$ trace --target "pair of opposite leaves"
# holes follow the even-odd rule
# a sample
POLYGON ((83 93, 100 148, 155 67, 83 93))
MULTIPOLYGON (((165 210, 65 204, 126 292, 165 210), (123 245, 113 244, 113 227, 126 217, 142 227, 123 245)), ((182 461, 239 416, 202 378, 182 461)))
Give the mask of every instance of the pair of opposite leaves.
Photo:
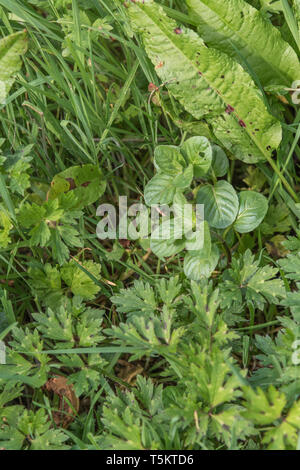
MULTIPOLYGON (((183 192, 190 187, 193 177, 199 178, 205 177, 211 168, 215 176, 222 176, 226 173, 228 166, 228 160, 224 152, 217 146, 211 146, 206 137, 198 136, 187 140, 181 147, 169 146, 158 146, 155 151, 155 165, 158 172, 145 187, 145 200, 147 205, 164 204, 172 203, 177 192, 183 192)), ((241 233, 247 233, 258 227, 267 213, 268 205, 266 198, 262 195, 253 191, 243 191, 238 195, 232 185, 222 179, 214 184, 203 185, 197 192, 197 204, 204 204, 205 218, 211 227, 218 229, 224 229, 234 224, 234 229, 241 233)))

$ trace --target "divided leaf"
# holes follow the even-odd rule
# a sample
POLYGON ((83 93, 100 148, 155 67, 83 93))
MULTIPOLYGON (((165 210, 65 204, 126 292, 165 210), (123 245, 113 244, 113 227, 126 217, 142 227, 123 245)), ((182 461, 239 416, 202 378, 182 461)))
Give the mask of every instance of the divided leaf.
POLYGON ((77 208, 82 208, 98 200, 104 192, 106 187, 106 182, 103 178, 102 172, 97 165, 88 164, 81 166, 73 166, 56 175, 51 184, 51 188, 48 194, 48 199, 53 200, 57 198, 61 195, 70 191, 73 191, 78 200, 77 208))
POLYGON ((93 279, 97 279, 101 270, 101 266, 91 260, 86 260, 81 265, 83 269, 79 268, 81 267, 73 261, 71 261, 61 269, 61 276, 65 283, 69 286, 71 290, 74 295, 80 295, 84 299, 92 300, 99 290, 99 286, 95 283, 93 279))
POLYGON ((279 270, 268 265, 260 267, 260 261, 256 259, 249 249, 243 255, 233 257, 231 267, 223 273, 223 278, 220 284, 221 299, 221 308, 231 308, 233 305, 242 307, 244 300, 249 305, 251 305, 258 309, 263 310, 265 303, 279 304, 282 299, 286 298, 286 291, 283 280, 277 277, 278 271, 279 270))
POLYGON ((272 423, 281 417, 281 414, 286 404, 286 399, 284 394, 276 390, 274 386, 270 386, 266 393, 259 388, 255 391, 249 387, 244 387, 244 396, 247 401, 243 402, 247 410, 242 414, 252 421, 257 424, 266 426, 272 423))

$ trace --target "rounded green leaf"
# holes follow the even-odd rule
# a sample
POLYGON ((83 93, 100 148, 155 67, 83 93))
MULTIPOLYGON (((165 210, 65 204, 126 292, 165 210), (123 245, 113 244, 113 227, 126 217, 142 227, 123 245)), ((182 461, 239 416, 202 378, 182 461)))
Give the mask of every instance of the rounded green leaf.
POLYGON ((197 194, 197 204, 204 204, 205 221, 206 219, 212 228, 223 229, 231 225, 235 220, 238 213, 239 205, 238 197, 232 185, 231 185, 226 181, 219 181, 214 185, 206 185, 200 188, 197 194))
POLYGON ((227 173, 229 166, 229 161, 227 156, 223 149, 217 145, 212 145, 213 153, 212 168, 216 177, 223 177, 227 173))
POLYGON ((163 173, 159 172, 152 178, 146 186, 144 192, 144 198, 147 205, 150 206, 156 204, 167 204, 171 203, 174 197, 176 191, 176 187, 174 185, 174 177, 163 173))
POLYGON ((264 196, 259 193, 252 191, 242 191, 239 195, 240 206, 238 216, 236 221, 234 225, 235 230, 240 233, 247 233, 257 228, 261 223, 265 217, 267 213, 268 209, 268 201, 264 196))
POLYGON ((192 231, 188 234, 189 236, 186 235, 186 244, 185 246, 187 250, 192 251, 199 251, 197 252, 203 251, 207 257, 211 253, 211 237, 210 232, 209 225, 207 221, 203 221, 201 227, 198 228, 198 232, 192 231))
POLYGON ((182 229, 178 232, 179 226, 174 224, 174 220, 167 220, 162 222, 162 224, 153 231, 151 238, 151 242, 150 247, 154 254, 161 259, 172 256, 182 251, 185 247, 185 240, 182 229))
POLYGON ((155 150, 154 157, 155 161, 155 165, 163 172, 169 175, 176 175, 180 174, 185 166, 186 166, 185 161, 178 147, 174 146, 169 146, 158 146, 155 150))
POLYGON ((193 164, 194 168, 195 176, 200 177, 204 176, 208 171, 211 165, 212 161, 212 148, 207 138, 203 136, 196 136, 189 139, 183 144, 181 148, 184 155, 186 156, 188 164, 193 164))
POLYGON ((184 270, 185 274, 188 278, 192 280, 197 281, 204 277, 209 278, 216 267, 218 263, 219 259, 219 251, 217 246, 213 244, 210 254, 207 256, 203 250, 199 251, 192 251, 187 253, 185 257, 184 264, 184 270))
POLYGON ((180 190, 184 190, 188 188, 191 184, 194 176, 193 165, 189 165, 183 172, 183 173, 178 175, 173 179, 173 183, 176 188, 180 190))

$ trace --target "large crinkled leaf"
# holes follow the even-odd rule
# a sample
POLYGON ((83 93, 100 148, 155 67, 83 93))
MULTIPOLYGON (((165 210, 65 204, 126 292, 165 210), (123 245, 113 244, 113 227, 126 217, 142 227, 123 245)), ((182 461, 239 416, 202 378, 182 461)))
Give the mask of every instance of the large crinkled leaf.
MULTIPOLYGON (((296 20, 298 25, 299 34, 300 36, 300 0, 293 0, 293 8, 296 20)), ((299 77, 298 78, 299 80, 299 77)))
POLYGON ((273 26, 271 22, 256 9, 243 0, 187 0, 191 16, 198 24, 198 31, 207 45, 214 47, 230 55, 243 65, 247 64, 255 72, 263 86, 272 85, 283 85, 289 87, 300 77, 300 66, 296 53, 290 45, 284 41, 278 29, 273 26))
POLYGON ((281 141, 282 132, 280 123, 268 113, 259 91, 251 78, 238 63, 224 53, 214 49, 207 48, 201 39, 194 31, 178 26, 176 22, 167 17, 162 8, 151 0, 137 1, 129 5, 129 13, 133 29, 141 34, 147 53, 155 66, 156 72, 172 93, 188 111, 197 119, 206 118, 212 127, 217 138, 238 158, 247 162, 254 162, 271 157, 272 151, 278 147, 281 141))
POLYGON ((4 101, 12 86, 14 81, 14 74, 18 72, 21 66, 21 56, 26 53, 27 47, 27 35, 26 31, 21 31, 23 32, 16 33, 6 37, 0 40, 0 105, 4 101))
MULTIPOLYGON (((276 125, 270 125, 271 119, 269 116, 264 123, 262 116, 257 116, 257 120, 250 121, 249 125, 243 121, 239 124, 233 114, 225 113, 217 117, 207 119, 211 126, 216 137, 236 158, 248 163, 254 163, 264 160, 266 153, 270 158, 274 149, 278 148, 281 141, 282 133, 280 124, 276 125), (248 128, 250 125, 254 130, 249 131, 252 135, 245 131, 244 125, 248 128)), ((247 99, 246 97, 241 99, 247 99)))

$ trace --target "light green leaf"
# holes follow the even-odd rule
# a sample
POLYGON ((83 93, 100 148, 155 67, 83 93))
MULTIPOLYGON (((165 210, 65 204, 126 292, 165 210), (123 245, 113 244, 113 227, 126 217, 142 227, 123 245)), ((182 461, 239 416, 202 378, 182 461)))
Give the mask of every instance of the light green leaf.
POLYGON ((238 216, 236 221, 234 225, 235 230, 241 233, 246 233, 250 232, 259 226, 265 217, 267 213, 268 209, 268 202, 266 198, 261 194, 253 191, 244 191, 239 194, 239 200, 240 206, 238 216))
POLYGON ((32 245, 34 246, 38 246, 38 245, 42 246, 46 246, 48 241, 49 241, 51 235, 50 230, 46 222, 45 221, 41 221, 40 223, 33 228, 30 232, 31 240, 30 240, 32 245))
POLYGON ((21 56, 24 55, 27 49, 27 35, 26 31, 22 31, 11 35, 4 38, 0 40, 0 104, 3 103, 13 84, 14 80, 14 76, 19 70, 21 66, 21 56))
POLYGON ((157 303, 154 290, 149 284, 145 284, 140 280, 136 280, 133 286, 129 289, 121 289, 120 293, 115 295, 111 298, 111 302, 115 304, 119 313, 126 313, 128 318, 133 316, 138 315, 146 317, 150 317, 157 308, 157 303))
POLYGON ((174 197, 176 191, 176 187, 174 185, 174 177, 163 173, 159 172, 149 181, 145 188, 144 193, 145 202, 149 206, 156 204, 167 204, 171 203, 174 197))
POLYGON ((182 145, 181 149, 184 155, 186 156, 188 163, 194 165, 194 172, 195 176, 200 178, 205 175, 208 171, 211 165, 212 159, 212 148, 207 138, 202 136, 196 136, 189 139, 182 145))
POLYGON ((293 8, 295 16, 296 21, 297 21, 299 33, 300 35, 300 0, 293 0, 293 8))
POLYGON ((213 152, 212 167, 215 176, 218 177, 222 177, 227 173, 229 166, 229 161, 227 156, 223 149, 217 145, 214 144, 212 147, 213 152))
POLYGON ((194 172, 193 167, 194 166, 190 164, 183 172, 181 175, 177 175, 174 179, 174 186, 180 190, 184 190, 188 188, 191 184, 193 179, 194 172))
POLYGON ((225 181, 219 181, 214 185, 205 185, 200 188, 197 194, 197 203, 204 205, 205 218, 209 223, 211 227, 223 229, 231 225, 236 218, 239 207, 238 197, 232 185, 225 181))
POLYGON ((50 233, 49 224, 51 227, 51 223, 54 223, 53 227, 55 227, 55 223, 63 216, 63 210, 59 207, 58 200, 46 201, 42 207, 34 203, 31 205, 27 202, 21 207, 18 220, 25 228, 33 227, 29 233, 31 237, 31 244, 34 246, 40 245, 45 247, 50 238, 50 233))
POLYGON ((184 261, 184 272, 187 277, 192 280, 197 281, 204 277, 209 278, 216 267, 218 263, 219 259, 219 251, 217 246, 213 245, 210 253, 207 255, 204 250, 196 251, 191 251, 186 254, 184 261))
MULTIPOLYGON (((93 299, 95 295, 99 290, 99 286, 73 261, 71 261, 61 269, 61 276, 65 283, 69 286, 71 290, 74 295, 79 295, 83 298, 88 300, 93 299)), ((82 267, 88 272, 95 278, 99 278, 99 274, 102 266, 90 260, 82 262, 82 267)))
POLYGON ((155 229, 152 234, 151 241, 151 249, 156 256, 162 259, 168 257, 172 256, 184 250, 185 246, 185 241, 182 230, 174 222, 174 220, 166 220, 155 229), (179 228, 180 232, 177 232, 179 228), (179 236, 181 238, 176 238, 179 236))
POLYGON ((263 444, 269 444, 266 450, 273 450, 278 451, 290 449, 296 450, 298 442, 298 431, 299 427, 295 427, 284 420, 279 426, 273 427, 268 430, 265 434, 263 440, 263 444))
POLYGON ((185 246, 187 250, 192 251, 196 251, 198 252, 203 251, 207 257, 211 252, 211 237, 210 232, 209 225, 207 221, 203 221, 202 225, 198 227, 196 232, 190 232, 189 237, 186 236, 187 240, 185 246))
POLYGON ((300 76, 300 66, 296 53, 288 43, 284 41, 278 29, 264 16, 256 9, 243 0, 191 0, 187 0, 191 17, 197 22, 199 33, 207 45, 223 51, 245 66, 245 61, 255 72, 263 86, 274 85, 281 85, 290 87, 294 80, 298 80, 300 76))
MULTIPOLYGON (((282 135, 282 131, 281 126, 278 122, 275 124, 274 120, 265 114, 266 109, 261 116, 252 116, 251 120, 247 123, 243 120, 237 121, 237 115, 225 113, 215 118, 207 118, 207 121, 211 126, 216 137, 223 145, 235 158, 251 164, 262 161, 267 157, 271 159, 273 150, 277 149, 281 141, 282 135)), ((245 104, 247 100, 247 96, 241 96, 241 103, 245 104)), ((253 106, 257 105, 253 101, 253 106)), ((248 116, 252 114, 250 110, 248 116)), ((244 86, 247 88, 249 84, 244 86)))
POLYGON ((189 165, 182 173, 176 176, 167 174, 159 171, 148 183, 145 188, 144 193, 145 202, 149 206, 157 204, 170 204, 173 200, 177 190, 183 190, 189 187, 192 181, 193 177, 193 166, 189 165))
POLYGON ((294 280, 298 282, 300 281, 300 252, 295 253, 297 254, 290 254, 285 258, 279 261, 279 264, 281 268, 285 271, 286 275, 287 278, 290 279, 294 280))
POLYGON ((10 218, 7 213, 4 209, 0 204, 0 247, 2 248, 6 248, 10 242, 10 235, 9 237, 10 232, 13 227, 13 225, 10 218))
POLYGON ((30 164, 27 162, 31 161, 31 157, 23 157, 10 167, 8 173, 9 174, 10 186, 11 192, 18 193, 23 196, 26 189, 30 187, 30 176, 27 172, 30 168, 30 164))
POLYGON ((286 404, 286 399, 284 394, 276 390, 274 386, 270 386, 267 392, 265 392, 259 388, 255 391, 249 387, 244 387, 244 396, 247 401, 244 402, 244 405, 248 411, 241 413, 256 424, 263 425, 267 425, 272 423, 281 417, 281 414, 286 404))
POLYGON ((196 119, 206 118, 218 139, 238 158, 247 162, 254 162, 270 158, 274 149, 278 147, 281 141, 282 132, 280 123, 272 116, 268 112, 257 88, 251 78, 238 63, 222 52, 207 48, 201 38, 193 31, 183 27, 179 29, 177 23, 166 16, 162 8, 151 0, 137 0, 130 4, 128 10, 133 29, 141 34, 146 51, 155 66, 157 73, 173 95, 196 119))
POLYGON ((169 146, 160 146, 156 147, 154 155, 155 161, 156 166, 163 172, 168 175, 176 175, 181 174, 184 167, 186 166, 185 161, 181 153, 179 148, 175 146, 169 146))

